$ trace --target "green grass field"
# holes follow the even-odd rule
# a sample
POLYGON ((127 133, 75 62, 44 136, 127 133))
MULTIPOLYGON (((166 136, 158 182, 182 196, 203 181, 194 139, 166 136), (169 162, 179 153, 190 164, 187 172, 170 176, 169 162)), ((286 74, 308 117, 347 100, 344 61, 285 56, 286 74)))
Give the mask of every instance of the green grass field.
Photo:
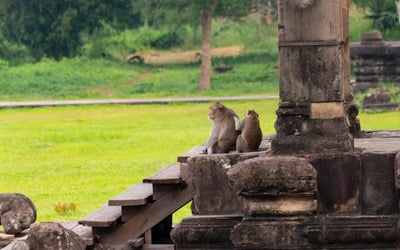
MULTIPOLYGON (((92 106, 25 109, 12 109, 0 110, 0 126, 2 130, 0 137, 0 188, 3 193, 18 192, 25 194, 33 200, 38 210, 38 221, 76 220, 93 211, 109 199, 168 165, 176 162, 176 157, 193 147, 199 145, 208 139, 211 123, 207 120, 208 104, 168 104, 170 105, 110 106, 92 106), (64 204, 76 203, 76 210, 65 213, 57 213, 54 206, 59 203, 64 204)), ((258 101, 226 102, 228 106, 234 109, 242 117, 248 109, 255 109, 259 114, 264 135, 274 133, 275 111, 277 107, 277 100, 260 100, 258 101)), ((400 129, 400 112, 372 114, 361 113, 360 117, 363 129, 400 129)), ((175 221, 191 213, 187 206, 183 211, 178 212, 175 221)))
MULTIPOLYGON (((57 220, 69 220, 81 218, 130 186, 153 174, 167 165, 176 162, 176 157, 208 139, 211 123, 206 119, 209 104, 195 104, 185 105, 171 104, 169 105, 134 106, 96 106, 6 110, 0 110, 0 126, 3 130, 0 136, 0 189, 4 192, 19 192, 31 197, 38 209, 38 221, 57 220), (54 210, 55 203, 76 203, 76 212, 60 214, 54 210)), ((244 114, 247 109, 254 108, 260 111, 265 133, 272 133, 276 101, 256 101, 248 102, 227 103, 240 114, 244 114)))

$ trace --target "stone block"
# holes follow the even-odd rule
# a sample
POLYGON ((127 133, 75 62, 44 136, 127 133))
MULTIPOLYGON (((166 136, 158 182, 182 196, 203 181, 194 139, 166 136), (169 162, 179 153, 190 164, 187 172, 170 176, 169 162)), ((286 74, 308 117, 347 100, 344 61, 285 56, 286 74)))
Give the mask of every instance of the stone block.
POLYGON ((31 250, 56 249, 81 250, 86 250, 86 245, 83 239, 73 232, 65 228, 58 223, 44 222, 46 223, 38 223, 32 226, 29 231, 28 236, 28 242, 31 250))
POLYGON ((393 214, 399 212, 399 208, 398 199, 395 188, 395 153, 382 153, 368 152, 368 151, 362 154, 362 171, 361 194, 361 198, 362 214, 393 214))
POLYGON ((231 239, 235 246, 235 249, 315 249, 312 244, 310 244, 306 237, 303 237, 301 230, 301 225, 305 222, 306 218, 304 217, 253 217, 249 218, 245 218, 239 225, 234 228, 231 235, 231 239))
POLYGON ((398 238, 398 229, 397 225, 398 221, 398 216, 376 216, 354 215, 331 215, 329 216, 318 216, 311 218, 301 225, 303 234, 313 244, 318 244, 318 248, 327 249, 395 249, 398 238))
POLYGON ((400 195, 400 151, 396 154, 395 163, 395 182, 397 194, 400 195))
POLYGON ((176 249, 233 249, 234 247, 230 239, 230 235, 234 227, 242 220, 242 216, 238 215, 227 215, 225 216, 194 216, 185 218, 181 223, 175 226, 171 233, 171 238, 175 245, 176 249))
POLYGON ((280 102, 279 104, 279 108, 276 113, 277 113, 278 116, 303 116, 307 117, 310 116, 311 109, 310 104, 309 102, 301 103, 284 102, 280 102))
POLYGON ((281 14, 279 16, 279 25, 280 29, 279 36, 279 41, 286 41, 290 42, 295 41, 325 41, 342 40, 343 19, 341 10, 345 7, 341 1, 329 1, 307 0, 291 0, 289 1, 281 1, 279 5, 279 10, 281 14))
POLYGON ((278 136, 282 136, 299 135, 302 130, 303 126, 303 123, 306 118, 303 116, 295 115, 297 116, 278 116, 277 120, 276 120, 274 125, 278 136))
POLYGON ((317 47, 284 47, 280 48, 280 99, 284 102, 339 102, 343 101, 343 83, 341 77, 342 64, 341 60, 343 51, 339 46, 335 47, 330 46, 324 47, 317 47))
POLYGON ((313 119, 331 119, 335 118, 344 117, 345 115, 344 108, 344 104, 341 102, 333 102, 329 103, 311 103, 311 114, 310 118, 313 119))
POLYGON ((271 145, 273 153, 280 155, 285 154, 291 155, 296 154, 319 153, 346 152, 353 151, 354 145, 353 138, 349 135, 328 136, 314 135, 311 134, 306 136, 294 135, 286 136, 282 136, 278 135, 272 142, 271 145))
POLYGON ((234 228, 231 235, 231 239, 235 246, 235 249, 341 249, 398 249, 399 232, 398 225, 399 219, 397 215, 390 216, 354 215, 337 215, 306 217, 264 217, 244 218, 242 222, 234 228))
POLYGON ((228 173, 229 181, 239 194, 245 198, 247 206, 246 215, 286 215, 311 214, 315 212, 316 208, 315 196, 317 191, 316 188, 316 171, 305 158, 291 157, 264 157, 262 158, 256 158, 241 162, 233 166, 228 173))
POLYGON ((360 158, 357 154, 353 153, 340 154, 336 153, 337 154, 315 155, 309 155, 311 163, 317 171, 318 193, 318 212, 322 214, 337 212, 356 212, 360 211, 359 197, 360 193, 361 171, 361 162, 360 158))
POLYGON ((313 135, 325 137, 329 138, 335 136, 349 136, 349 124, 346 116, 336 118, 332 119, 309 119, 303 122, 302 131, 301 129, 300 135, 308 136, 313 136, 313 135))
POLYGON ((188 166, 189 166, 196 192, 192 205, 193 214, 199 214, 203 215, 210 214, 222 214, 243 213, 243 207, 242 198, 237 195, 235 190, 229 185, 228 180, 227 173, 233 164, 232 160, 226 156, 222 155, 204 155, 206 156, 191 157, 188 161, 188 166))

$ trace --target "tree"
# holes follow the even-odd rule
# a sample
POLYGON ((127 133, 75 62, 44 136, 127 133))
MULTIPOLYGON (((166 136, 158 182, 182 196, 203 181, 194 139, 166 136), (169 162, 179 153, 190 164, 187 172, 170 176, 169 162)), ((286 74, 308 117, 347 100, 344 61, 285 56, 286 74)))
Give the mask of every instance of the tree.
POLYGON ((398 19, 399 25, 400 23, 400 0, 396 2, 397 9, 398 19))
POLYGON ((199 90, 208 90, 211 86, 211 70, 212 66, 211 49, 211 32, 212 20, 217 17, 234 18, 241 17, 250 13, 252 5, 252 1, 248 0, 166 0, 140 0, 146 7, 146 13, 142 13, 148 21, 151 19, 154 24, 161 23, 167 23, 175 25, 179 23, 192 24, 200 24, 202 28, 201 70, 199 82, 199 90), (152 16, 149 18, 149 12, 152 16))
POLYGON ((122 11, 126 11, 130 10, 130 0, 67 0, 0 0, 0 32, 8 39, 15 42, 22 43, 30 49, 32 54, 37 60, 45 56, 60 59, 64 57, 74 56, 77 52, 81 44, 81 33, 86 32, 90 33, 100 24, 100 20, 113 21, 117 21, 118 17, 123 15, 115 15, 122 11))
POLYGON ((398 12, 397 14, 396 0, 352 0, 356 5, 360 7, 368 10, 367 18, 372 19, 373 23, 373 27, 380 30, 380 31, 384 31, 392 28, 398 25, 399 19, 398 12))

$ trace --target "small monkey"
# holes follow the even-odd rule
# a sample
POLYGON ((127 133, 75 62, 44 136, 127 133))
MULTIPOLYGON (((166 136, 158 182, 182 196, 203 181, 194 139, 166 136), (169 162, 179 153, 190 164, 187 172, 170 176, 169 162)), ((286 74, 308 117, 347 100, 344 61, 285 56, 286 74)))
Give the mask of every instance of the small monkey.
POLYGON ((236 148, 238 152, 248 152, 257 151, 261 143, 262 139, 262 133, 259 122, 258 115, 254 110, 249 110, 246 115, 244 119, 240 122, 238 130, 241 130, 241 133, 238 137, 236 143, 236 148))
POLYGON ((204 153, 212 154, 215 153, 228 153, 235 150, 236 142, 237 137, 239 133, 237 130, 239 123, 239 118, 237 114, 231 109, 225 106, 219 102, 217 102, 209 107, 210 111, 208 115, 209 120, 211 120, 213 124, 210 137, 207 142, 203 145, 205 148, 204 153))

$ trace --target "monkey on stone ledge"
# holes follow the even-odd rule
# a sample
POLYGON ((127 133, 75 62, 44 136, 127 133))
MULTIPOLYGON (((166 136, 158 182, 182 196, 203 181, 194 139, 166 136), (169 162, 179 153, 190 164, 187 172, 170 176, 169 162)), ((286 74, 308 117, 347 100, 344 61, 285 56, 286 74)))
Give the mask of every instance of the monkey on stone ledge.
POLYGON ((210 111, 208 117, 212 122, 213 124, 210 137, 207 142, 203 145, 205 149, 204 149, 203 153, 213 154, 216 153, 228 153, 235 150, 236 142, 239 133, 238 129, 239 123, 239 118, 237 114, 231 109, 225 106, 219 102, 217 102, 210 107, 210 111))
POLYGON ((236 143, 236 150, 239 152, 247 152, 258 151, 260 145, 262 140, 262 132, 260 127, 259 118, 258 120, 259 115, 253 110, 249 110, 246 115, 244 119, 240 123, 238 129, 241 133, 238 137, 236 143))

